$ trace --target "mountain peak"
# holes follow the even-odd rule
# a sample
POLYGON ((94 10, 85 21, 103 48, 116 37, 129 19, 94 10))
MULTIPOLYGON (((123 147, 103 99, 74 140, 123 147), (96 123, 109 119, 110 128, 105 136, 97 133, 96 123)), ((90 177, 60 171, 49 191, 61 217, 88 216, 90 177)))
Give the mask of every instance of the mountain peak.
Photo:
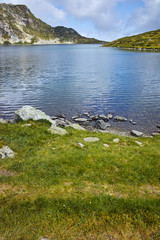
POLYGON ((11 4, 1 3, 0 6, 0 44, 55 44, 68 43, 72 44, 81 43, 97 43, 99 44, 104 42, 94 39, 87 38, 82 36, 72 28, 67 28, 62 26, 52 27, 34 16, 33 14, 26 5, 20 5, 22 4, 15 5, 11 4))

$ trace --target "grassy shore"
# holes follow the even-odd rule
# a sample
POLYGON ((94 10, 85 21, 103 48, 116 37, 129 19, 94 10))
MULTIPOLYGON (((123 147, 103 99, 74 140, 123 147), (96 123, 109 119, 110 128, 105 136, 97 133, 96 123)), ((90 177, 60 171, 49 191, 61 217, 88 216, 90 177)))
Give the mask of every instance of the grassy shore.
POLYGON ((0 159, 0 240, 39 240, 43 237, 53 240, 58 239, 104 239, 113 240, 130 239, 135 240, 143 239, 147 240, 151 239, 156 240, 160 239, 160 152, 160 137, 148 138, 138 138, 138 141, 143 142, 143 148, 136 143, 137 138, 122 137, 105 133, 99 133, 83 131, 77 131, 67 127, 68 134, 64 136, 52 135, 47 130, 50 125, 46 122, 27 122, 33 125, 22 127, 24 123, 20 122, 16 124, 0 124, 0 148, 7 144, 16 154, 13 159, 8 158, 0 159), (87 143, 82 140, 86 137, 98 137, 101 141, 93 143, 87 143), (119 143, 114 143, 112 140, 118 137, 120 139, 119 143), (82 149, 77 143, 82 143, 86 146, 82 149), (106 147, 102 144, 108 144, 109 148, 106 147))

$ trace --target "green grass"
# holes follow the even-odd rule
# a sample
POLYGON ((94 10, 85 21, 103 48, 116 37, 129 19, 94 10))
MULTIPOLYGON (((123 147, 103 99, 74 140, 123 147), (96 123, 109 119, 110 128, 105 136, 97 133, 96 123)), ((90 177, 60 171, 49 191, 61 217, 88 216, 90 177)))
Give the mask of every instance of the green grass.
POLYGON ((153 31, 148 32, 133 36, 121 38, 109 43, 105 44, 104 47, 114 47, 129 48, 146 49, 155 49, 160 50, 160 28, 159 30, 153 31))
POLYGON ((118 136, 105 133, 100 133, 77 131, 67 127, 69 134, 64 136, 52 135, 47 130, 49 126, 48 122, 39 122, 31 122, 33 126, 23 127, 20 126, 25 123, 11 124, 0 124, 0 148, 4 145, 8 146, 16 153, 13 159, 8 158, 0 159, 0 239, 25 240, 33 239, 37 240, 43 237, 47 237, 51 239, 109 239, 113 240, 126 239, 154 239, 158 240, 160 236, 159 224, 160 220, 160 177, 159 173, 160 165, 160 137, 138 139, 143 143, 144 147, 138 146, 135 142, 136 138, 119 137, 121 141, 117 144, 113 143, 113 139, 118 136), (98 137, 101 141, 94 143, 84 143, 83 138, 90 136, 98 137), (82 150, 78 145, 79 141, 86 146, 82 150), (110 144, 109 149, 103 146, 104 143, 110 144), (4 171, 9 174, 1 174, 4 171))

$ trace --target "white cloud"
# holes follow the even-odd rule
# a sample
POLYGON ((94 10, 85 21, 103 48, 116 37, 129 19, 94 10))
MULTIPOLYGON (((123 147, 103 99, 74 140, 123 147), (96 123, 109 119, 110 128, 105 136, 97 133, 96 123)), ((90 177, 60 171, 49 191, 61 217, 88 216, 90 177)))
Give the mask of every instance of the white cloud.
POLYGON ((160 0, 143 0, 144 4, 144 7, 142 8, 137 9, 133 14, 129 20, 127 26, 127 28, 131 28, 135 33, 141 33, 141 32, 153 30, 158 29, 160 28, 160 0))

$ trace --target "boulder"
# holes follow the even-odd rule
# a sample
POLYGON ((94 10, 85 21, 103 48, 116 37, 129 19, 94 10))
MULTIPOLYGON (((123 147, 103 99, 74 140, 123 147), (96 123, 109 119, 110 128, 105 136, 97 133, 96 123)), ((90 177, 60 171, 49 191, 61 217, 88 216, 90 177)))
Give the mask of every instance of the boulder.
POLYGON ((4 159, 6 157, 13 158, 15 153, 7 146, 4 146, 4 147, 0 149, 0 158, 4 159))
POLYGON ((113 115, 112 114, 108 114, 106 117, 109 119, 112 119, 113 117, 113 115))
POLYGON ((84 138, 84 141, 87 142, 95 142, 99 141, 99 138, 93 137, 87 137, 89 138, 84 138))
POLYGON ((127 118, 126 118, 122 116, 116 116, 112 119, 114 119, 114 121, 127 121, 127 118))
POLYGON ((76 122, 82 123, 87 122, 87 119, 83 118, 77 118, 73 120, 76 122))
POLYGON ((96 123, 96 127, 99 129, 104 130, 110 127, 112 126, 110 124, 105 122, 106 121, 101 120, 97 120, 96 123))
POLYGON ((85 129, 78 124, 70 124, 69 126, 76 130, 78 130, 87 131, 85 129))
POLYGON ((58 127, 57 127, 53 125, 47 130, 51 132, 51 134, 55 134, 63 136, 64 135, 68 134, 68 133, 65 129, 58 127))
POLYGON ((1 118, 0 119, 0 123, 5 124, 7 124, 7 121, 1 118))
POLYGON ((102 120, 109 121, 109 118, 103 114, 101 114, 100 116, 99 114, 99 119, 102 120))
POLYGON ((23 106, 23 107, 16 111, 15 114, 15 119, 16 121, 21 120, 25 121, 30 120, 30 119, 35 121, 40 120, 46 120, 50 122, 51 124, 56 126, 56 125, 55 121, 52 120, 50 116, 46 115, 45 113, 40 110, 38 110, 35 108, 31 106, 23 106))
POLYGON ((140 137, 143 136, 143 133, 135 130, 133 130, 132 129, 131 134, 136 137, 140 137))
POLYGON ((89 119, 94 120, 98 120, 99 119, 99 115, 93 115, 89 117, 91 118, 89 119))

